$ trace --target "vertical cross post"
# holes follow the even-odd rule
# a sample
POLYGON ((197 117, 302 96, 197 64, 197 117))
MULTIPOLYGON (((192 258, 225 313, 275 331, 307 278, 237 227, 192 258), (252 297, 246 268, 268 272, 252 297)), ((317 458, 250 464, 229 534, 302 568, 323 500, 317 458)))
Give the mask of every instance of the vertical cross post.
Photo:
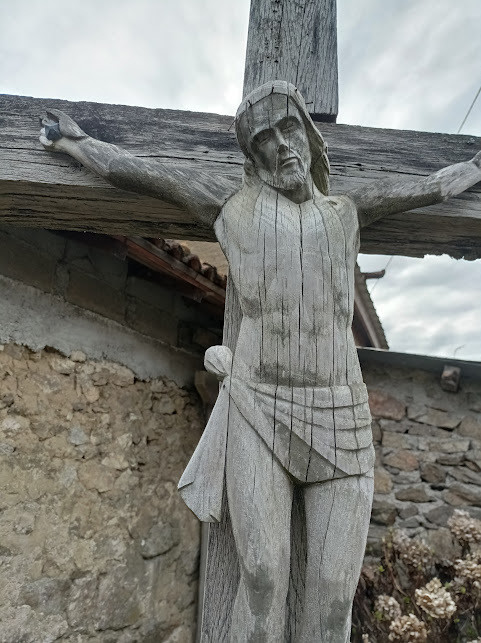
POLYGON ((338 111, 338 72, 337 57, 336 0, 252 0, 251 4, 244 81, 244 96, 264 82, 277 79, 286 80, 295 85, 303 96, 312 117, 316 120, 327 122, 335 122, 338 111))
MULTIPOLYGON (((258 86, 270 80, 287 80, 296 86, 304 97, 312 117, 318 121, 335 122, 338 110, 336 4, 336 0, 251 0, 250 16, 244 82, 244 96, 258 86)), ((230 640, 230 620, 239 578, 239 569, 227 503, 224 498, 223 521, 219 524, 210 524, 205 530, 205 554, 201 582, 202 589, 201 620, 198 626, 198 639, 203 643, 219 643, 230 640)), ((304 509, 300 495, 295 494, 292 518, 291 545, 291 581, 288 599, 285 641, 294 641, 302 607, 302 591, 306 546, 304 509)), ((223 343, 234 351, 242 318, 242 314, 232 282, 228 282, 223 343)))

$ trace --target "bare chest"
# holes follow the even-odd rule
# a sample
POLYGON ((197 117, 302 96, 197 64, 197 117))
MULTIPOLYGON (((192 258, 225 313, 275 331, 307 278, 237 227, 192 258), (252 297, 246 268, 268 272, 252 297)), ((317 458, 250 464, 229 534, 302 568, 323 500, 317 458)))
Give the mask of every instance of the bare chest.
POLYGON ((346 289, 349 273, 353 272, 358 250, 358 234, 357 219, 348 210, 348 206, 333 199, 322 198, 299 204, 295 204, 273 191, 262 191, 251 211, 230 212, 230 219, 225 227, 225 234, 223 246, 239 294, 250 297, 262 287, 265 295, 270 289, 275 297, 281 290, 286 295, 301 292, 306 296, 311 290, 313 295, 323 288, 340 292, 346 289))

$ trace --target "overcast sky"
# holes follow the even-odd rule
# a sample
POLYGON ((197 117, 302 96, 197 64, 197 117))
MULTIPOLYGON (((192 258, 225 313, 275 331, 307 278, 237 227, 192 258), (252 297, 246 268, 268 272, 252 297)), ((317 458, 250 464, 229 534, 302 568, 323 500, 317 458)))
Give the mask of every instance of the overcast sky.
MULTIPOLYGON (((0 93, 4 93, 204 111, 234 114, 241 95, 249 6, 248 0, 19 0, 14 3, 0 2, 0 93)), ((340 123, 452 133, 456 132, 481 82, 481 0, 338 0, 338 30, 340 85, 340 123)), ((481 360, 481 262, 456 261, 444 256, 414 260, 395 256, 384 280, 368 283, 392 350, 481 360)), ((481 137, 481 98, 463 128, 463 133, 481 137)), ((386 265, 390 257, 360 256, 362 270, 380 269, 386 265)))

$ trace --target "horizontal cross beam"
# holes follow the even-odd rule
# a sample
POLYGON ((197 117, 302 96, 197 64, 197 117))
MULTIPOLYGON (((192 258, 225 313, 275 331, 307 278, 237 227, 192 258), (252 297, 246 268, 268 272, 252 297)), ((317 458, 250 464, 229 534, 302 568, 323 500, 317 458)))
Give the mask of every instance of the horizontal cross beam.
MULTIPOLYGON (((1 95, 0 100, 0 222, 30 227, 97 232, 101 233, 186 239, 214 240, 212 230, 175 206, 114 188, 67 157, 46 152, 38 141, 38 118, 47 108, 56 107, 73 117, 86 132, 96 138, 116 144, 138 156, 156 158, 159 162, 174 164, 184 172, 186 182, 199 168, 210 173, 214 182, 217 175, 224 175, 235 191, 241 183, 243 159, 234 136, 232 117, 201 113, 57 100, 1 95)), ((344 193, 367 182, 390 176, 426 175, 452 163, 468 160, 480 149, 481 141, 469 136, 426 133, 323 123, 320 127, 330 147, 332 193, 344 193)), ((467 192, 442 204, 387 217, 364 229, 361 238, 361 252, 418 256, 447 253, 454 257, 481 258, 481 183, 467 192)))

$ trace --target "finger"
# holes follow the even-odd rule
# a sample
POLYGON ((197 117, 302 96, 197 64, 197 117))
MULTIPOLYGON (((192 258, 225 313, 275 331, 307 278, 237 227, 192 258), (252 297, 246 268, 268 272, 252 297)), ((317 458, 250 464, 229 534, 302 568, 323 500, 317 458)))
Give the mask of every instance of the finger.
POLYGON ((63 113, 59 110, 54 109, 52 108, 51 110, 47 110, 46 112, 48 119, 57 123, 59 122, 60 118, 63 113))
POLYGON ((47 148, 53 146, 53 142, 46 138, 43 131, 42 130, 39 139, 42 145, 47 148))

